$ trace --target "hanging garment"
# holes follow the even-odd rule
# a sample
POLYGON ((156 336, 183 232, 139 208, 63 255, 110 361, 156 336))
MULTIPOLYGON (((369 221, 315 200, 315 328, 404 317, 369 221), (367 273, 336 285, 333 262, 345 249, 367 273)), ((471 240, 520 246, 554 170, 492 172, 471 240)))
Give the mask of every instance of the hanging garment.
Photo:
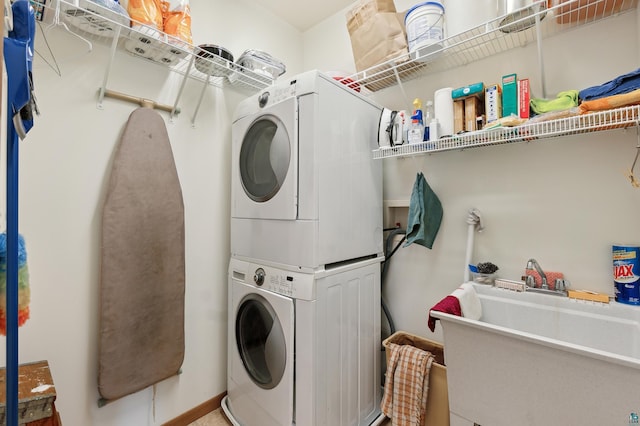
POLYGON ((18 234, 17 223, 17 160, 18 141, 33 127, 33 122, 30 105, 32 94, 31 78, 30 74, 35 30, 35 14, 28 0, 19 0, 12 3, 13 28, 8 37, 3 40, 3 53, 7 75, 7 134, 9 158, 7 166, 11 173, 7 180, 8 192, 7 212, 11 211, 12 223, 8 223, 7 232, 0 235, 0 334, 7 335, 8 316, 17 315, 17 326, 22 326, 29 317, 30 290, 24 238, 18 234), (16 254, 17 264, 9 266, 9 250, 16 254), (7 298, 7 293, 16 296, 7 298))
MULTIPOLYGON (((5 273, 6 309, 5 318, 1 321, 5 324, 6 340, 6 424, 18 424, 18 327, 20 323, 26 321, 25 312, 28 317, 28 310, 22 309, 22 321, 20 317, 20 241, 18 229, 19 138, 24 138, 33 125, 32 118, 24 108, 31 102, 32 88, 30 75, 35 29, 35 14, 28 0, 17 0, 11 5, 12 17, 12 31, 3 43, 5 67, 7 74, 7 104, 4 108, 7 115, 7 179, 6 183, 7 193, 6 269, 5 273)), ((22 283, 24 289, 26 281, 25 269, 23 269, 22 283)), ((23 308, 25 300, 28 308, 28 299, 23 298, 23 308)))
MULTIPOLYGON (((24 43, 24 51, 26 63, 26 71, 20 70, 18 75, 22 76, 21 80, 26 73, 29 97, 26 103, 19 108, 20 114, 19 124, 17 128, 22 140, 26 134, 33 126, 33 114, 38 112, 35 97, 33 82, 32 68, 35 39, 35 13, 33 8, 28 0, 17 0, 12 4, 13 24, 12 31, 9 32, 9 39, 19 41, 24 43)), ((22 61, 22 57, 18 60, 22 61)))

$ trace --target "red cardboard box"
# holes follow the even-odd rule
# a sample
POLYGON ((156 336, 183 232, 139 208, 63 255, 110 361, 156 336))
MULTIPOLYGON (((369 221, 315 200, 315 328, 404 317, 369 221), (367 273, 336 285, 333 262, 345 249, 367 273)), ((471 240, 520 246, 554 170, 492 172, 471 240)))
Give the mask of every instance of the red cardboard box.
POLYGON ((530 83, 528 78, 518 80, 518 94, 519 116, 520 118, 527 119, 530 117, 530 111, 529 107, 530 103, 530 83))

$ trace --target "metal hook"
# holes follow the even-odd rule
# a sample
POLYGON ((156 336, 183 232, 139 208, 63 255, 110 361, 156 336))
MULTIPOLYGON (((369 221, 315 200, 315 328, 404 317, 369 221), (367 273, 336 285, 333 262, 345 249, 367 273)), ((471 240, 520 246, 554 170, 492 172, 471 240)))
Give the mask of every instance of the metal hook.
POLYGON ((638 159, 640 155, 640 123, 636 123, 637 142, 636 149, 636 154, 633 162, 631 167, 628 171, 627 176, 630 181, 631 185, 636 188, 640 188, 640 181, 637 180, 634 175, 634 170, 638 159))
POLYGON ((67 24, 60 19, 60 2, 58 1, 56 5, 54 16, 52 23, 45 29, 45 33, 46 32, 50 31, 53 27, 57 26, 61 26, 68 32, 72 35, 78 38, 87 44, 89 48, 87 52, 92 52, 93 46, 91 42, 80 35, 72 31, 67 25, 67 24))

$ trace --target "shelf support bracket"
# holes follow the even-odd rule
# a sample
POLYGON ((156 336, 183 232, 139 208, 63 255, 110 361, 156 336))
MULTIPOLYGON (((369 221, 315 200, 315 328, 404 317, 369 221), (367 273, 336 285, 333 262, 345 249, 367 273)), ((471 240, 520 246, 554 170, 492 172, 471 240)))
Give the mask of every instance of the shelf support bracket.
POLYGON ((411 100, 408 98, 406 93, 401 79, 398 72, 397 67, 393 67, 393 71, 397 82, 398 82, 398 85, 406 101, 410 104, 411 104, 411 100))
POLYGON ((545 74, 543 57, 542 38, 542 32, 540 15, 538 12, 535 16, 535 20, 536 34, 537 43, 538 59, 540 71, 540 79, 542 98, 546 100, 547 96, 545 78, 545 74))
POLYGON ((106 87, 111 69, 112 65, 114 61, 117 47, 120 36, 121 26, 116 26, 116 31, 112 41, 109 62, 106 69, 102 85, 100 88, 99 92, 97 108, 99 109, 103 109, 102 103, 105 95, 106 87))
POLYGON ((207 73, 207 77, 200 94, 198 102, 191 121, 192 127, 195 127, 195 121, 203 99, 206 89, 209 85, 211 75, 207 73))
POLYGON ((174 117, 177 110, 177 106, 180 99, 184 90, 187 80, 191 71, 195 57, 195 55, 191 55, 190 61, 184 74, 182 82, 177 96, 175 100, 173 110, 170 115, 170 121, 173 121, 173 117, 174 117))

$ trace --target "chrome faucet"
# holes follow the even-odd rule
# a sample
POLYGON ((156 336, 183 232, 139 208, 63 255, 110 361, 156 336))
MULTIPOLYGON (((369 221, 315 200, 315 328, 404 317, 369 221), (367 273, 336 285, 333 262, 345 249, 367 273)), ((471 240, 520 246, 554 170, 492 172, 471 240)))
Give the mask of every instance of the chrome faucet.
MULTIPOLYGON (((529 271, 535 269, 541 277, 542 283, 540 288, 545 289, 550 289, 547 282, 547 278, 544 272, 536 260, 532 258, 527 261, 526 270, 529 271)), ((535 287, 535 280, 532 275, 527 276, 527 280, 526 284, 531 287, 535 287)))

